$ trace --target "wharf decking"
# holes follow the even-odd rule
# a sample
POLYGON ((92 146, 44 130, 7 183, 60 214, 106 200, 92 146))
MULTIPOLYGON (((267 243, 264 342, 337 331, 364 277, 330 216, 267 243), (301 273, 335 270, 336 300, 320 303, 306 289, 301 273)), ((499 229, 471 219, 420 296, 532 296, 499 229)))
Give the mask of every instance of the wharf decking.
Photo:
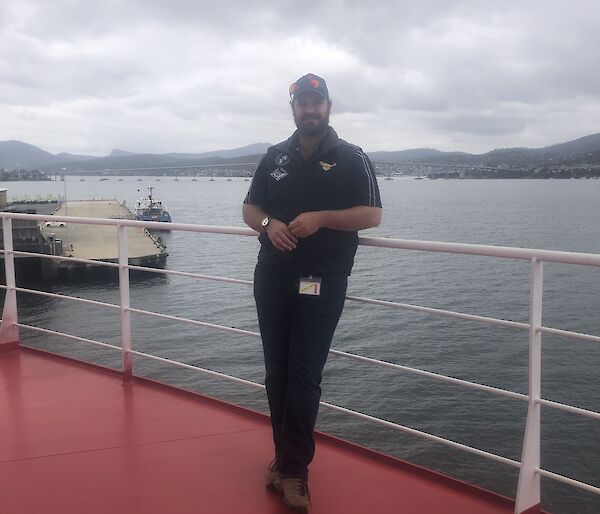
MULTIPOLYGON (((270 424, 266 416, 200 395, 139 378, 124 382, 120 373, 27 348, 0 352, 0 512, 14 514, 203 514, 290 514, 278 495, 265 489, 262 477, 272 456, 270 424)), ((408 464, 320 434, 310 478, 313 505, 312 514, 417 514, 421 513, 468 514, 509 514, 514 509, 512 501, 408 464)))
MULTIPOLYGON (((50 226, 42 225, 42 235, 47 239, 48 235, 54 233, 55 237, 63 241, 64 255, 69 257, 116 262, 118 261, 118 236, 116 227, 111 226, 89 225, 74 223, 67 223, 63 228, 54 223, 50 226)), ((54 214, 64 216, 119 219, 136 219, 127 207, 116 200, 87 200, 85 201, 69 201, 62 204, 54 214)), ((142 228, 128 227, 127 232, 127 241, 130 264, 150 264, 154 261, 164 260, 166 256, 164 250, 150 234, 142 228)), ((50 216, 48 221, 53 221, 50 216)))

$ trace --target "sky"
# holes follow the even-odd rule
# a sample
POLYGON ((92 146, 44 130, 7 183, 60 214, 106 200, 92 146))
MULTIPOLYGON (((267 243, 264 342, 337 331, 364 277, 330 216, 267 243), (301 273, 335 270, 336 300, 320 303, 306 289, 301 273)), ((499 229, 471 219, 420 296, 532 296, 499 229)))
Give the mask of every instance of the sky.
POLYGON ((369 151, 422 148, 479 153, 503 147, 541 147, 600 132, 600 3, 596 0, 410 1, 344 0, 237 0, 216 2, 203 0, 0 0, 0 140, 21 140, 48 151, 104 156, 115 148, 144 153, 199 152, 238 147, 257 142, 275 143, 287 138, 294 129, 289 103, 288 85, 309 71, 326 79, 333 102, 331 124, 341 137, 369 151))

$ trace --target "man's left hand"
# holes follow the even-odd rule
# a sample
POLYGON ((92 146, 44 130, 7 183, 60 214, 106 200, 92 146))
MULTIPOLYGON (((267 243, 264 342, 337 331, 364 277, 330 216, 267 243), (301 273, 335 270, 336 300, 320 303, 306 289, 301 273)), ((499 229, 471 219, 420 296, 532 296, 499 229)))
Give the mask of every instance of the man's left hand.
POLYGON ((322 226, 322 217, 320 212, 316 211, 312 212, 306 212, 301 214, 289 223, 288 228, 292 234, 298 238, 305 238, 317 232, 322 226))

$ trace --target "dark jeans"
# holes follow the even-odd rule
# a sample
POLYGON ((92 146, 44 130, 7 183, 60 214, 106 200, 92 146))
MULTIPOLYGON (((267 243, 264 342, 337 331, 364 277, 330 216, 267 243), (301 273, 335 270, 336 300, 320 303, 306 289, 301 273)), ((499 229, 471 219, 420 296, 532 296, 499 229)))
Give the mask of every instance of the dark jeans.
POLYGON ((279 459, 283 477, 308 478, 308 466, 314 455, 315 447, 313 434, 321 393, 320 382, 333 335, 344 305, 348 276, 322 276, 320 296, 302 295, 298 293, 299 277, 307 275, 276 268, 257 265, 255 272, 254 291, 263 346, 266 371, 265 382, 270 408, 276 455, 279 459))

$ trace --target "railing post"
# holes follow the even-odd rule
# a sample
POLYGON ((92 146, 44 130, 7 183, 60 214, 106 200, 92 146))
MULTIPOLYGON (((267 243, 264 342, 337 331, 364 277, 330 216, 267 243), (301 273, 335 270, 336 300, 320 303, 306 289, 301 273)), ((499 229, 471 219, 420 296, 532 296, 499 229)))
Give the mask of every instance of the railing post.
POLYGON ((121 310, 122 357, 123 363, 123 376, 126 381, 132 379, 131 337, 131 322, 130 301, 129 278, 128 257, 127 234, 127 226, 118 225, 119 272, 119 282, 121 310))
POLYGON ((2 218, 4 249, 5 276, 7 289, 6 289, 0 329, 0 353, 16 349, 19 345, 19 332, 17 324, 18 320, 16 293, 16 284, 13 246, 12 219, 7 217, 2 218))
POLYGON ((532 259, 530 299, 529 365, 529 402, 518 485, 515 509, 515 514, 532 514, 541 512, 540 477, 539 471, 540 467, 541 451, 540 433, 541 429, 540 401, 541 397, 541 337, 543 281, 543 262, 536 258, 532 259))

